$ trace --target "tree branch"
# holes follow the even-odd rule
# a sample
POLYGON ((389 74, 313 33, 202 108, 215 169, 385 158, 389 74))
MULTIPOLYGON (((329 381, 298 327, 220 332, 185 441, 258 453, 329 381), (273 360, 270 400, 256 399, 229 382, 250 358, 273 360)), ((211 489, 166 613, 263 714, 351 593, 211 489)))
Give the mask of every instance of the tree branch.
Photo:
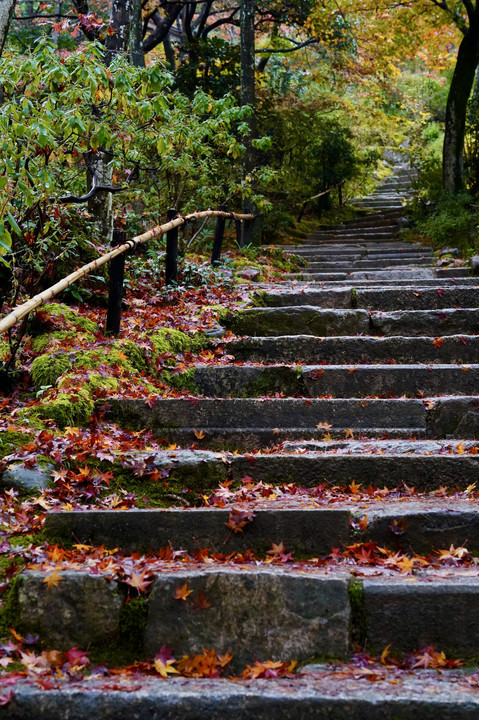
POLYGON ((305 47, 318 43, 320 41, 316 38, 311 38, 301 43, 296 43, 296 41, 291 40, 288 38, 284 38, 291 41, 295 43, 295 47, 289 48, 270 48, 256 49, 254 53, 280 53, 293 52, 305 47))

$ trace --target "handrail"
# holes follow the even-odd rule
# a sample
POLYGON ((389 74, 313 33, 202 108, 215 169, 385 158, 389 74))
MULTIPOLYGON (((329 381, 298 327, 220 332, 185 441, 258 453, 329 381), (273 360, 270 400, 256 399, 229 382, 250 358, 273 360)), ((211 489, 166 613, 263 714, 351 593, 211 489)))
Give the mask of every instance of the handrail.
POLYGON ((341 188, 342 183, 339 183, 334 186, 332 186, 326 190, 319 193, 315 195, 310 197, 303 201, 300 212, 297 219, 297 222, 300 222, 302 218, 307 204, 311 201, 319 198, 329 193, 333 190, 337 188, 341 188))
POLYGON ((145 243, 154 238, 165 234, 169 231, 184 225, 190 221, 210 217, 233 218, 240 221, 254 220, 254 214, 240 214, 232 212, 219 210, 207 210, 195 212, 185 216, 181 216, 132 238, 91 262, 78 269, 42 292, 20 305, 0 321, 0 333, 7 331, 21 319, 37 308, 41 306, 67 288, 96 269, 129 250, 134 249, 137 245, 145 243))

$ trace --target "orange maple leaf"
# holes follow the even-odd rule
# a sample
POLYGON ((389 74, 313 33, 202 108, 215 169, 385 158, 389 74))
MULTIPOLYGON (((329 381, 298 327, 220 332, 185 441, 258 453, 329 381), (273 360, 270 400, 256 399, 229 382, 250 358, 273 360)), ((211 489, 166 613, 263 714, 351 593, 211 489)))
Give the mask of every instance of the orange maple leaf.
POLYGON ((193 593, 193 590, 188 589, 187 581, 186 581, 180 589, 178 586, 175 586, 175 592, 174 599, 185 601, 186 601, 187 597, 193 593))

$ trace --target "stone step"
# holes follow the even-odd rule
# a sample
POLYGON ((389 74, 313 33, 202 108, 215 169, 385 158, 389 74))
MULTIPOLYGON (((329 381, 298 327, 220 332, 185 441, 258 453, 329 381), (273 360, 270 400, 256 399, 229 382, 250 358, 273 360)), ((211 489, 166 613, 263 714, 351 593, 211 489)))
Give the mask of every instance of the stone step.
POLYGON ((356 289, 353 285, 336 289, 328 288, 281 289, 268 291, 262 291, 252 296, 253 304, 270 307, 301 306, 305 305, 326 308, 362 308, 370 310, 381 310, 390 311, 397 310, 469 308, 479 308, 479 286, 463 286, 457 283, 453 286, 432 288, 422 287, 416 284, 399 288, 393 285, 383 288, 362 288, 356 289))
MULTIPOLYGON (((352 650, 351 637, 358 638, 369 653, 379 655, 388 646, 391 655, 433 645, 447 654, 466 659, 476 658, 479 647, 479 579, 473 574, 457 576, 444 569, 444 577, 419 569, 414 576, 378 570, 373 577, 356 577, 343 568, 260 566, 234 566, 169 569, 163 566, 160 573, 152 571, 144 627, 137 628, 140 655, 153 658, 165 647, 173 648, 176 658, 201 652, 212 647, 219 654, 233 653, 232 667, 239 669, 259 658, 287 661, 305 661, 319 655, 345 659, 352 650), (185 585, 193 593, 185 601, 177 600, 175 594, 185 585)), ((67 650, 74 646, 98 648, 107 645, 113 655, 122 651, 121 614, 125 601, 121 583, 103 576, 65 569, 61 571, 58 585, 49 587, 44 582, 48 573, 32 570, 23 572, 17 582, 18 632, 39 635, 43 643, 58 650, 67 650), (85 607, 94 607, 96 612, 85 614, 85 607)))
MULTIPOLYGON (((152 408, 142 399, 110 398, 105 412, 108 419, 135 429, 150 428, 156 435, 180 442, 196 442, 198 433, 203 435, 207 446, 214 442, 216 446, 221 438, 237 443, 234 447, 244 446, 255 447, 254 442, 273 441, 279 442, 289 433, 298 437, 320 437, 325 433, 321 423, 330 424, 334 434, 343 433, 346 428, 356 431, 388 433, 409 436, 426 430, 426 404, 420 399, 337 399, 269 398, 197 399, 193 402, 187 399, 158 399, 152 408)), ((443 414, 446 423, 447 407, 443 414)), ((460 417, 466 413, 466 407, 460 417)))
MULTIPOLYGON (((412 279, 417 279, 421 281, 424 279, 432 279, 436 278, 436 271, 432 268, 426 268, 424 267, 420 269, 406 268, 399 270, 378 271, 330 272, 314 272, 306 269, 299 273, 289 273, 282 276, 282 280, 301 280, 308 281, 308 284, 335 281, 351 281, 355 283, 358 281, 367 280, 384 283, 399 281, 409 278, 408 283, 412 279)), ((440 276, 444 278, 447 276, 440 276)))
POLYGON ((235 357, 237 361, 302 363, 317 364, 324 362, 328 364, 399 363, 425 363, 430 364, 475 363, 479 355, 479 337, 475 335, 465 335, 458 334, 439 338, 431 336, 413 337, 404 336, 394 337, 359 337, 355 336, 333 337, 313 337, 309 335, 296 335, 269 337, 247 337, 231 341, 226 346, 227 352, 235 357))
POLYGON ((422 245, 399 242, 392 242, 388 243, 380 242, 366 242, 356 241, 351 243, 345 242, 340 244, 336 243, 319 242, 314 244, 306 244, 299 246, 286 245, 279 248, 285 251, 289 251, 293 254, 307 254, 310 252, 317 252, 324 253, 329 252, 337 254, 348 254, 353 255, 365 252, 369 253, 381 251, 394 252, 424 252, 431 253, 430 249, 422 245))
POLYGON ((115 510, 60 511, 46 514, 45 537, 51 543, 77 543, 110 549, 117 548, 126 553, 146 553, 168 547, 193 553, 206 547, 215 553, 245 552, 249 549, 258 554, 265 554, 271 547, 271 543, 282 544, 295 556, 329 555, 333 547, 344 547, 356 542, 371 542, 398 552, 428 555, 439 549, 464 546, 472 553, 479 552, 479 505, 470 501, 432 496, 359 502, 345 498, 328 507, 328 500, 323 501, 308 494, 295 495, 288 500, 295 507, 287 508, 288 497, 271 500, 229 503, 226 507, 115 510), (251 516, 240 532, 234 532, 227 527, 232 510, 251 516))
MULTIPOLYGON (((133 463, 146 465, 141 491, 147 498, 155 489, 147 474, 156 470, 169 481, 188 502, 197 502, 201 494, 214 491, 221 482, 232 481, 238 483, 247 475, 255 482, 264 482, 275 485, 293 483, 300 487, 316 487, 320 484, 330 487, 348 487, 353 480, 364 487, 397 488, 405 483, 421 492, 436 490, 442 486, 464 490, 477 481, 479 466, 478 442, 463 440, 418 440, 414 439, 326 440, 323 432, 317 441, 287 439, 282 445, 284 451, 262 453, 255 450, 255 454, 204 450, 166 450, 148 454, 130 451, 127 458, 133 463)), ((195 441, 200 446, 208 440, 206 436, 203 441, 195 441)))
POLYGON ((34 684, 19 679, 12 690, 12 702, 1 709, 5 720, 64 720, 71 717, 77 720, 90 720, 94 717, 108 720, 129 717, 139 720, 156 720, 158 710, 164 720, 207 720, 234 716, 236 720, 292 720, 320 720, 346 718, 353 720, 384 720, 391 717, 407 720, 476 720, 479 715, 476 672, 430 670, 402 671, 381 666, 370 668, 338 664, 334 666, 308 665, 295 676, 254 680, 202 679, 169 677, 168 681, 149 675, 115 675, 113 687, 107 678, 87 677, 76 683, 64 678, 55 678, 55 686, 45 691, 38 682, 34 684))
POLYGON ((431 396, 443 394, 454 395, 474 394, 479 387, 479 365, 443 365, 396 364, 392 365, 324 365, 304 366, 284 365, 256 366, 240 365, 216 366, 208 365, 196 367, 188 376, 188 383, 193 382, 197 392, 208 397, 258 397, 282 392, 286 396, 331 396, 339 398, 372 396, 389 397, 406 397, 431 396))
POLYGON ((413 261, 407 258, 393 259, 384 258, 376 260, 369 259, 354 261, 350 261, 346 260, 341 262, 328 261, 318 262, 310 262, 305 270, 309 270, 313 272, 335 271, 344 272, 352 272, 356 270, 376 270, 406 266, 406 267, 429 266, 433 264, 431 258, 419 258, 413 261))
POLYGON ((110 398, 107 406, 102 403, 107 419, 134 429, 151 429, 155 434, 174 442, 189 443, 204 439, 207 447, 216 448, 221 441, 237 447, 254 448, 264 444, 277 444, 285 439, 318 438, 329 432, 336 437, 346 432, 361 433, 367 436, 388 434, 392 437, 424 436, 432 439, 444 437, 474 439, 479 436, 479 398, 475 396, 452 397, 416 399, 377 399, 271 398, 251 399, 247 398, 207 399, 158 399, 153 407, 151 402, 140 399, 110 398))
MULTIPOLYGON (((309 275, 304 280, 299 280, 295 277, 285 279, 280 284, 274 282, 274 289, 284 288, 298 290, 320 288, 359 288, 370 289, 410 287, 412 282, 408 275, 402 279, 393 278, 388 281, 379 279, 356 279, 358 274, 350 275, 343 273, 340 277, 329 280, 322 278, 315 280, 315 274, 309 275)), ((450 278, 446 277, 440 278, 433 277, 433 273, 428 271, 428 276, 424 277, 419 273, 415 278, 417 291, 427 288, 443 289, 447 287, 452 288, 459 286, 464 287, 478 287, 477 277, 450 278)), ((265 283, 255 283, 255 288, 269 290, 272 286, 265 283)))
POLYGON ((250 336, 290 336, 294 334, 328 337, 343 335, 356 335, 421 336, 431 333, 436 337, 459 332, 472 335, 479 326, 479 309, 444 309, 430 310, 370 311, 359 309, 323 309, 310 305, 264 308, 253 308, 240 311, 224 319, 223 324, 237 335, 250 336))
POLYGON ((344 243, 362 243, 380 243, 386 246, 400 242, 397 229, 389 231, 385 230, 381 231, 367 228, 352 229, 346 228, 344 230, 336 229, 328 231, 321 231, 308 237, 308 243, 314 244, 340 241, 344 243))

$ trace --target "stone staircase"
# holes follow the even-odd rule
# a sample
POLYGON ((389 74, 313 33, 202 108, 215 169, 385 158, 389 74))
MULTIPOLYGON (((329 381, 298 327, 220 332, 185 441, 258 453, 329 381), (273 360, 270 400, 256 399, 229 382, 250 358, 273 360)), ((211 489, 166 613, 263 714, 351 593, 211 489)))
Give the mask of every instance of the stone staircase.
MULTIPOLYGON (((250 681, 123 676, 107 683, 96 677, 47 689, 19 683, 13 704, 0 708, 0 718, 213 718, 424 719, 479 718, 478 675, 449 670, 397 671, 391 666, 373 672, 344 665, 357 647, 379 657, 389 645, 391 655, 431 646, 474 664, 479 653, 479 573, 474 562, 460 567, 455 548, 479 551, 479 509, 473 490, 478 477, 479 393, 479 299, 477 281, 464 270, 436 270, 430 249, 400 241, 401 209, 388 194, 409 189, 401 175, 381 187, 381 207, 365 218, 321 230, 295 250, 309 261, 306 271, 274 285, 263 285, 252 297, 250 306, 224 320, 238 337, 228 343, 229 365, 196 367, 193 379, 199 399, 110 400, 107 418, 138 430, 146 428, 186 449, 169 449, 149 459, 157 470, 168 470, 168 481, 205 495, 218 487, 225 506, 130 510, 60 511, 47 514, 45 533, 50 542, 101 545, 137 555, 170 546, 176 551, 244 554, 239 562, 208 563, 201 554, 188 563, 180 552, 170 561, 153 556, 149 597, 137 632, 139 657, 154 657, 165 645, 174 649, 176 658, 210 648, 234 655, 233 670, 258 660, 297 660, 305 665, 294 677, 250 681), (394 552, 399 566, 371 566, 366 552, 364 562, 329 562, 336 549, 363 543, 394 552), (227 501, 240 483, 249 487, 263 483, 254 499, 227 501), (430 567, 419 559, 449 548, 452 562, 430 567), (195 606, 174 596, 185 583, 193 597, 209 599, 195 606), (235 511, 244 521, 241 533, 231 530, 235 511), (249 550, 270 561, 247 560, 249 550), (267 482, 277 487, 273 498, 268 497, 267 482), (358 487, 370 488, 369 497, 358 494, 358 487), (445 488, 456 489, 456 497, 449 497, 445 488)), ((17 584, 18 630, 39 634, 52 648, 107 647, 121 655, 124 588, 113 576, 106 571, 91 573, 85 567, 61 572, 61 581, 48 587, 42 570, 23 572, 17 584)))

